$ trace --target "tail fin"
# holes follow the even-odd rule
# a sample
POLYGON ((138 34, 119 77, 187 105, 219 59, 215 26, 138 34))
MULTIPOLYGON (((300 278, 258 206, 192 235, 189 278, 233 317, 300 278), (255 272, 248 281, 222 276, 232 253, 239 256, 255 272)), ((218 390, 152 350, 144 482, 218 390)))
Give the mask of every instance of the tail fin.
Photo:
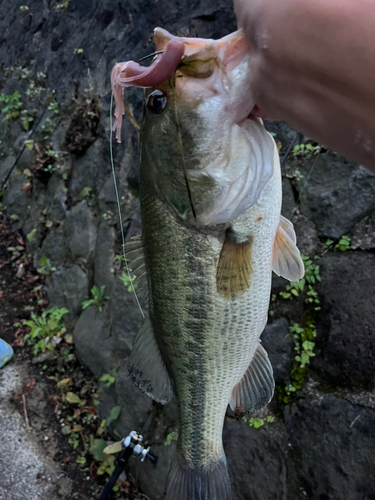
POLYGON ((214 462, 205 467, 191 468, 184 464, 182 459, 176 456, 172 462, 167 482, 166 500, 232 500, 230 482, 227 470, 226 461, 225 457, 218 462, 214 462))

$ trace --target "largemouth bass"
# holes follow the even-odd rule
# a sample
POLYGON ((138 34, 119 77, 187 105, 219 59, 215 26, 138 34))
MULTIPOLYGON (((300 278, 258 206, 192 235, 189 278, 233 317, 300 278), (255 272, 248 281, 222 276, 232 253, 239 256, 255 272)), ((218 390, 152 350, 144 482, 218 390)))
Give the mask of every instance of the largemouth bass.
POLYGON ((241 30, 219 40, 178 38, 157 27, 154 33, 156 50, 162 52, 148 69, 132 62, 116 64, 112 72, 112 86, 116 101, 115 126, 119 141, 123 106, 123 87, 133 85, 146 88, 144 114, 141 131, 140 193, 143 235, 127 244, 127 255, 131 261, 130 267, 137 277, 138 288, 147 288, 149 307, 148 316, 136 337, 129 363, 129 373, 134 382, 154 400, 165 404, 175 395, 179 405, 180 428, 176 454, 169 473, 166 500, 227 500, 232 497, 222 442, 222 428, 228 404, 239 415, 259 409, 271 400, 274 389, 272 367, 259 338, 267 322, 272 270, 292 281, 301 280, 304 270, 292 224, 281 216, 281 178, 278 152, 274 141, 259 119, 250 116, 254 104, 249 86, 250 59, 248 43, 241 30))

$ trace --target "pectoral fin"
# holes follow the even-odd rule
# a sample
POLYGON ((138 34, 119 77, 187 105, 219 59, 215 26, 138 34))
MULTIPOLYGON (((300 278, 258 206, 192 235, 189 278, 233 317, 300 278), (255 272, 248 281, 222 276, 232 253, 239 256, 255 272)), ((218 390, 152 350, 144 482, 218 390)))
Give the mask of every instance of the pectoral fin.
POLYGON ((259 342, 259 344, 253 358, 248 368, 240 382, 234 387, 229 404, 231 408, 240 418, 247 412, 253 412, 260 409, 272 399, 275 385, 273 377, 273 370, 266 351, 259 342))
POLYGON ((135 384, 152 399, 160 403, 165 404, 169 402, 173 396, 173 390, 172 383, 158 347, 154 334, 150 320, 146 318, 135 339, 132 352, 129 359, 128 368, 130 377, 135 384))
POLYGON ((235 233, 228 229, 219 259, 217 271, 217 290, 220 296, 227 299, 232 299, 241 296, 249 287, 252 274, 252 237, 240 243, 235 233))
POLYGON ((296 245, 296 236, 291 222, 282 216, 277 230, 273 248, 272 265, 273 271, 279 276, 281 276, 290 281, 299 281, 304 275, 304 265, 300 255, 300 253, 296 245))

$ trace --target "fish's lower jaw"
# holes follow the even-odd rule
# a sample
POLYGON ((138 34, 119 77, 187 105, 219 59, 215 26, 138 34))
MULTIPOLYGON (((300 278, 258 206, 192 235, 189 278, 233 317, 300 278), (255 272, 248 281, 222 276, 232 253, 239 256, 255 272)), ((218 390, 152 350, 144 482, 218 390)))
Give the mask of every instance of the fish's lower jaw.
POLYGON ((213 462, 204 467, 190 467, 185 464, 183 458, 176 454, 172 462, 167 482, 166 500, 232 500, 230 483, 225 456, 217 462, 213 462))

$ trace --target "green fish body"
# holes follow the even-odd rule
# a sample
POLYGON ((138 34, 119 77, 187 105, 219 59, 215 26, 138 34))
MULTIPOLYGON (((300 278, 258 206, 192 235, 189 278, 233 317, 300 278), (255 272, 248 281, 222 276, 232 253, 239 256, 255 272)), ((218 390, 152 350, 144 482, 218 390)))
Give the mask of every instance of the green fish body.
MULTIPOLYGON (((136 338, 129 362, 129 373, 134 382, 154 400, 166 403, 175 395, 179 406, 180 428, 176 456, 172 464, 167 485, 167 500, 230 500, 231 494, 222 439, 223 424, 228 403, 238 416, 259 409, 270 401, 274 388, 271 363, 259 339, 267 321, 272 271, 294 280, 303 276, 303 266, 296 245, 292 224, 281 216, 281 178, 277 147, 259 119, 246 117, 250 112, 237 104, 237 99, 249 92, 246 80, 247 58, 239 46, 248 44, 240 31, 219 41, 184 39, 185 53, 180 65, 170 78, 147 91, 144 118, 141 129, 141 154, 140 191, 143 236, 128 243, 127 252, 140 287, 147 290, 149 308, 147 317, 136 338), (212 121, 233 112, 234 116, 220 124, 212 121), (210 104, 221 91, 225 97, 210 104), (219 80, 216 90, 211 87, 219 80)), ((161 50, 173 37, 162 30, 156 32, 157 49, 161 50)))

